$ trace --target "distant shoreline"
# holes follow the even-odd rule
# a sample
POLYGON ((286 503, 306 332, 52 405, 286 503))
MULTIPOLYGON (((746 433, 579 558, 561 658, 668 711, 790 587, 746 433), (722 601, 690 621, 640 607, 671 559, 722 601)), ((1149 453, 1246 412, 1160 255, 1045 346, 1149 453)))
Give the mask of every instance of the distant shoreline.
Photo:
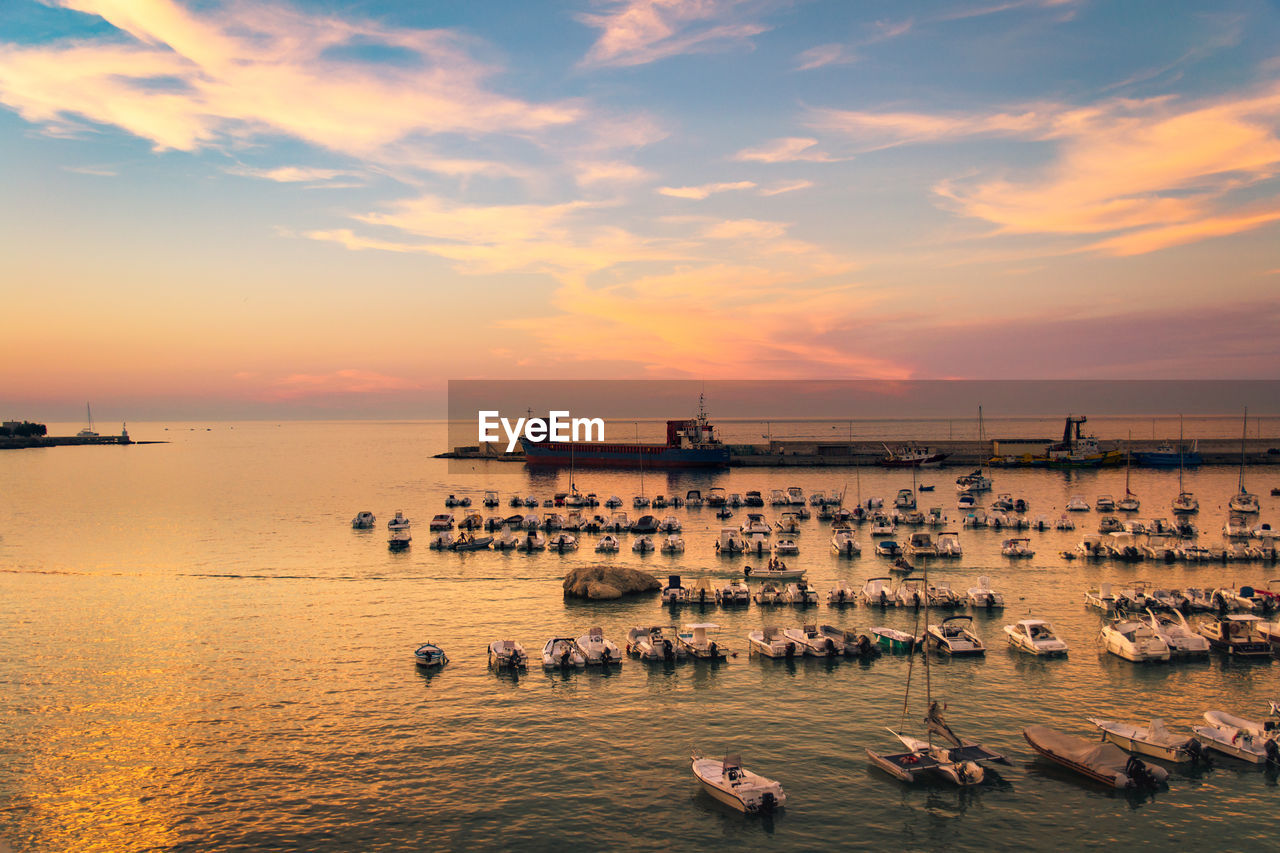
POLYGON ((107 446, 119 446, 169 443, 165 441, 135 441, 126 436, 112 435, 110 436, 54 436, 0 437, 0 449, 18 449, 41 448, 64 446, 84 446, 88 445, 107 446))

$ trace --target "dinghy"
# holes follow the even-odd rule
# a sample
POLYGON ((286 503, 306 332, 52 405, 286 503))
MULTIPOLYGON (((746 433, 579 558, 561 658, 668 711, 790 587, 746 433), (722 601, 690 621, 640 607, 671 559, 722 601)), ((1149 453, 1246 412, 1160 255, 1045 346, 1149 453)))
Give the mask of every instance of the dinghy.
POLYGON ((723 760, 704 758, 695 754, 692 758, 692 770, 707 792, 717 800, 746 813, 770 812, 785 805, 786 796, 780 784, 743 768, 739 757, 735 755, 726 756, 723 760))
POLYGON ((1024 737, 1036 752, 1057 763, 1089 778, 1117 789, 1151 790, 1166 782, 1169 774, 1163 767, 1147 764, 1111 743, 1093 741, 1056 731, 1045 726, 1033 725, 1024 729, 1024 737))
POLYGON ((1204 746, 1227 755, 1252 763, 1280 765, 1280 730, 1273 721, 1259 722, 1238 717, 1222 711, 1209 711, 1203 715, 1209 725, 1191 727, 1194 733, 1204 746))
POLYGON ((430 668, 442 667, 448 663, 448 657, 441 647, 436 644, 428 642, 421 645, 414 651, 415 662, 420 666, 430 668))

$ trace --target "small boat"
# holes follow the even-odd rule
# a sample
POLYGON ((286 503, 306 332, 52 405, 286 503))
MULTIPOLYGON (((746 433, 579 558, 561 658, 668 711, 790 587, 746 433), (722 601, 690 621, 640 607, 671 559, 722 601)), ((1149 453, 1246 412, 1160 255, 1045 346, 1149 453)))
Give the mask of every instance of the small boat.
POLYGON ((748 536, 755 534, 760 534, 766 536, 772 534, 772 528, 765 519, 763 514, 757 513, 749 513, 746 520, 739 528, 743 535, 748 536))
POLYGON ((1234 657, 1253 658, 1269 658, 1271 654, 1270 642, 1264 640, 1256 627, 1263 621, 1258 617, 1251 614, 1229 614, 1213 620, 1201 622, 1197 627, 1198 633, 1205 637, 1213 648, 1234 657))
POLYGON ((1169 661, 1171 655, 1170 648, 1150 625, 1144 622, 1131 620, 1120 620, 1104 626, 1101 631, 1101 637, 1106 651, 1126 660, 1137 662, 1169 661))
MULTIPOLYGON (((401 511, 397 511, 394 517, 389 521, 387 526, 389 530, 401 530, 410 528, 410 521, 401 511)), ((452 521, 452 516, 449 517, 452 521)))
POLYGON ((1093 741, 1056 731, 1044 726, 1033 725, 1025 728, 1023 733, 1026 740, 1038 753, 1067 768, 1114 788, 1148 790, 1156 788, 1168 780, 1168 771, 1156 765, 1149 765, 1130 755, 1111 743, 1093 741))
POLYGON ((761 629, 749 632, 747 636, 749 652, 772 658, 781 658, 792 659, 798 654, 803 655, 804 651, 796 641, 786 636, 782 630, 771 626, 767 626, 761 629))
POLYGON ((1010 645, 1022 651, 1039 656, 1065 656, 1068 652, 1067 644, 1058 638, 1050 622, 1038 619, 1023 619, 1012 625, 1003 626, 1010 645))
POLYGON ((818 592, 811 588, 806 583, 802 582, 787 584, 781 594, 782 603, 801 606, 818 605, 818 592))
POLYGON ((1176 735, 1168 730, 1161 719, 1157 718, 1151 720, 1148 726, 1144 727, 1118 721, 1090 717, 1086 718, 1103 732, 1103 739, 1128 751, 1176 763, 1185 763, 1199 760, 1203 754, 1200 744, 1195 738, 1176 735))
POLYGON ((838 581, 837 584, 830 589, 827 598, 829 606, 838 607, 855 604, 857 600, 857 590, 847 583, 843 581, 838 581))
POLYGON ((544 670, 582 668, 586 667, 586 659, 572 638, 551 638, 544 646, 542 657, 544 670))
POLYGON ((896 599, 891 589, 892 578, 887 577, 869 578, 858 593, 858 601, 868 606, 878 606, 885 608, 896 603, 896 599))
POLYGON ((466 533, 465 532, 447 546, 449 550, 457 552, 489 550, 491 544, 494 540, 494 537, 488 536, 477 537, 466 533))
POLYGON ((494 640, 489 647, 489 666, 498 669, 523 669, 527 667, 527 655, 523 647, 519 642, 512 640, 494 640))
POLYGON ((1280 765, 1280 730, 1273 721, 1260 722, 1238 717, 1222 711, 1209 711, 1203 715, 1209 726, 1192 726, 1192 731, 1204 746, 1232 757, 1252 763, 1280 765))
POLYGON ((722 527, 714 548, 718 554, 729 556, 745 553, 746 544, 737 528, 729 527, 722 527))
POLYGON ((1075 530, 1075 525, 1069 516, 1062 514, 1054 525, 1054 529, 1060 531, 1070 531, 1075 530))
POLYGON ((963 549, 960 542, 959 533, 952 531, 949 531, 940 533, 935 543, 937 556, 943 558, 959 558, 963 556, 963 549))
POLYGON ((979 656, 985 654, 985 646, 973 630, 973 617, 965 615, 947 617, 940 623, 927 625, 925 641, 926 648, 931 648, 953 656, 979 656))
POLYGON ((957 509, 963 511, 970 511, 976 509, 978 505, 977 497, 973 493, 965 492, 959 495, 957 501, 957 509))
POLYGON ((687 652, 665 633, 667 627, 671 627, 673 635, 675 631, 674 626, 633 627, 628 633, 627 653, 645 660, 672 663, 685 659, 687 652))
POLYGON ((658 532, 659 526, 657 519, 651 515, 644 515, 639 518, 631 525, 630 532, 637 534, 653 534, 658 532))
POLYGON ((737 755, 726 756, 723 760, 703 758, 695 754, 692 758, 692 771, 707 792, 717 800, 746 813, 771 812, 785 805, 786 796, 780 784, 744 769, 737 755))
POLYGON ((470 506, 471 503, 470 498, 465 498, 459 499, 453 494, 449 494, 445 500, 444 505, 449 508, 470 506))
POLYGON ((983 608, 989 610, 1004 607, 1004 596, 991 588, 989 576, 980 576, 977 581, 977 586, 970 588, 967 592, 967 600, 975 608, 983 608))
POLYGON ((664 538, 661 545, 661 551, 664 553, 683 553, 685 549, 685 543, 682 537, 673 533, 664 538))
POLYGON ((696 580, 688 590, 684 600, 690 603, 694 603, 704 606, 717 603, 718 599, 717 592, 713 583, 710 578, 703 577, 696 580))
POLYGON ((884 467, 897 468, 935 468, 941 466, 942 462, 947 458, 948 454, 933 451, 931 447, 908 444, 895 449, 890 449, 887 445, 883 445, 887 455, 877 460, 877 465, 884 467))
POLYGON ((599 553, 615 553, 619 551, 620 547, 619 540, 611 534, 604 534, 596 544, 595 551, 599 553))
POLYGON ((515 550, 519 546, 520 539, 516 537, 510 527, 503 525, 498 535, 494 540, 492 544, 493 549, 499 551, 515 550))
POLYGON ((803 578, 805 569, 795 568, 789 568, 783 563, 779 563, 775 561, 774 565, 756 569, 750 566, 744 566, 743 575, 749 580, 787 580, 803 578))
POLYGON ((535 508, 539 505, 538 501, 536 497, 530 495, 524 499, 523 504, 525 508, 535 508))
POLYGON ((545 550, 547 546, 547 540, 544 534, 537 530, 527 530, 525 536, 518 541, 517 550, 526 552, 541 551, 545 550))
POLYGON ((900 607, 912 607, 917 608, 926 607, 928 603, 927 589, 923 579, 902 579, 893 592, 896 605, 900 607))
POLYGON ((1098 610, 1105 614, 1115 613, 1119 608, 1119 596, 1113 592, 1111 583, 1101 583, 1098 588, 1086 591, 1084 599, 1086 607, 1098 610))
POLYGON ((770 582, 766 582, 761 587, 752 597, 756 604, 765 606, 782 604, 781 595, 781 591, 778 586, 770 582))
POLYGON ((632 551, 636 553, 649 553, 655 551, 655 546, 652 538, 646 535, 642 535, 633 542, 632 551))
POLYGON ((893 558, 902 556, 902 550, 900 545, 894 539, 883 539, 876 542, 875 551, 878 556, 889 558, 893 558))
MULTIPOLYGON (((441 531, 454 529, 455 517, 449 513, 442 513, 434 516, 429 524, 429 530, 434 531, 441 531)), ((399 529, 391 525, 397 525, 402 523, 407 526, 408 522, 399 512, 396 517, 387 525, 391 529, 399 529)))
POLYGON ((684 501, 686 506, 691 507, 701 507, 704 502, 700 490, 696 489, 692 489, 687 491, 684 501))
POLYGON ((828 636, 815 625, 806 625, 801 628, 786 628, 783 632, 784 637, 796 643, 804 652, 807 656, 832 658, 843 655, 844 651, 844 645, 843 634, 839 638, 828 636))
POLYGON ((686 626, 678 635, 678 641, 691 658, 700 660, 721 661, 726 659, 726 653, 719 646, 711 634, 719 629, 719 625, 715 623, 694 623, 686 626))
POLYGON ((1070 512, 1086 512, 1090 510, 1089 504, 1082 495, 1073 495, 1068 500, 1064 508, 1070 512))
POLYGON ((458 529, 463 530, 478 530, 484 527, 484 523, 483 516, 477 512, 472 512, 465 515, 462 521, 458 523, 458 529))
POLYGON ((880 646, 890 652, 912 652, 916 645, 916 638, 912 634, 886 627, 875 627, 870 629, 880 646))
POLYGON ((376 518, 372 512, 366 511, 360 511, 352 521, 352 529, 370 529, 375 526, 376 518))
POLYGON ((733 579, 715 591, 717 601, 723 605, 746 605, 750 603, 751 595, 749 587, 741 579, 733 579))
POLYGON ((1095 502, 1095 509, 1100 512, 1110 512, 1115 511, 1116 507, 1115 499, 1108 493, 1103 495, 1099 495, 1095 502))
POLYGON ((496 507, 500 505, 499 494, 495 491, 487 490, 483 499, 483 506, 490 508, 496 507))
POLYGON ((623 504, 622 499, 617 495, 613 495, 606 500, 604 505, 608 508, 613 509, 620 508, 623 504))
POLYGON ((872 518, 870 533, 871 536, 892 536, 896 530, 896 525, 893 519, 882 513, 876 513, 872 518))
POLYGON ((566 551, 577 550, 578 546, 578 539, 570 533, 562 532, 549 538, 547 544, 547 549, 560 552, 562 553, 566 551))
POLYGON ((895 508, 905 510, 916 509, 917 505, 916 497, 913 489, 903 488, 898 491, 894 499, 893 504, 895 508))
POLYGON ((772 550, 775 557, 786 556, 793 556, 799 554, 799 548, 794 539, 786 538, 780 538, 775 542, 772 550))
POLYGON ((1176 514, 1193 514, 1199 512, 1199 502, 1193 493, 1189 492, 1181 492, 1172 503, 1172 511, 1176 514))
POLYGON ((432 668, 441 667, 448 663, 448 657, 442 648, 436 644, 428 642, 420 645, 414 652, 415 661, 419 666, 432 668))
POLYGON ((937 548, 930 533, 925 532, 916 532, 911 534, 906 547, 906 552, 908 556, 916 558, 929 558, 938 556, 937 548))
POLYGON ((1031 547, 1030 539, 1026 538, 1011 538, 1003 541, 1002 546, 1002 554, 1007 557, 1020 558, 1029 558, 1034 556, 1035 552, 1031 547))
POLYGON ((865 659, 875 657, 881 654, 880 650, 873 640, 866 634, 851 630, 847 630, 824 624, 817 627, 817 631, 825 638, 832 642, 839 651, 846 657, 857 657, 865 659))
POLYGON ((661 599, 664 604, 678 604, 688 600, 688 596, 689 590, 682 585, 682 580, 680 575, 668 575, 668 584, 661 590, 661 599))
POLYGON ((834 552, 840 556, 849 557, 859 556, 861 553, 861 547, 851 530, 837 530, 832 538, 832 547, 834 552))
POLYGON ((1152 629, 1168 646, 1172 657, 1182 658, 1207 656, 1210 650, 1210 645, 1207 638, 1193 631, 1188 624, 1184 615, 1177 609, 1172 609, 1169 614, 1157 614, 1149 608, 1147 623, 1152 629))
POLYGON ((604 637, 601 627, 591 627, 588 632, 577 639, 575 645, 578 651, 585 659, 588 665, 599 665, 603 666, 620 665, 623 660, 622 654, 616 644, 604 637))
POLYGON ((408 548, 412 540, 411 532, 407 529, 393 530, 388 538, 388 548, 392 551, 400 551, 408 548))

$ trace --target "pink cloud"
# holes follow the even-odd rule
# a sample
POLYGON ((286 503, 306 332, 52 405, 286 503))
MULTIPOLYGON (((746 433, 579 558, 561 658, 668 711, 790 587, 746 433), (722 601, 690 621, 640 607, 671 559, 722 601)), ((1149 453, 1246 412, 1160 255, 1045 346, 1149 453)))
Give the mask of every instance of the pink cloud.
POLYGON ((577 20, 602 32, 581 63, 586 66, 631 66, 645 64, 678 55, 722 49, 732 46, 748 44, 751 37, 766 31, 767 27, 751 21, 737 19, 753 6, 748 0, 624 0, 607 4, 605 13, 580 15, 577 20))

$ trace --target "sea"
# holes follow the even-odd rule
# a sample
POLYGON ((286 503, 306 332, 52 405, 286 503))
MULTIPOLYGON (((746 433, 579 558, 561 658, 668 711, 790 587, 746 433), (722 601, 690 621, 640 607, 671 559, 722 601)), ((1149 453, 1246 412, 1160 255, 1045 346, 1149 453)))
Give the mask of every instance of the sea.
MULTIPOLYGON (((827 607, 830 586, 889 574, 864 525, 860 559, 834 556, 826 522, 804 521, 795 558, 824 601, 816 608, 665 608, 654 595, 607 602, 567 600, 560 582, 572 567, 601 564, 640 568, 661 578, 736 577, 753 558, 719 558, 712 546, 722 522, 707 507, 657 510, 682 522, 686 553, 660 554, 596 554, 591 534, 570 554, 430 551, 427 523, 450 494, 469 497, 484 515, 508 514, 511 495, 545 498, 569 488, 569 472, 535 472, 512 462, 447 462, 445 423, 401 422, 130 423, 131 436, 164 444, 15 450, 0 455, 0 839, 15 851, 784 850, 1122 849, 1159 844, 1187 849, 1269 849, 1274 843, 1277 772, 1219 757, 1210 768, 1173 768, 1167 790, 1137 794, 1109 790, 1038 758, 1021 736, 1030 723, 1096 739, 1090 716, 1144 722, 1156 716, 1183 734, 1212 708, 1260 720, 1280 694, 1280 663, 1223 660, 1139 666, 1101 652, 1099 616, 1082 604, 1086 589, 1142 581, 1175 587, 1266 586, 1280 567, 1262 564, 1124 564, 1062 558, 1097 524, 1099 512, 1077 513, 1075 532, 1028 532, 1036 555, 1016 562, 999 553, 1008 532, 962 529, 963 560, 933 563, 929 577, 963 591, 985 575, 1008 599, 1004 612, 973 614, 989 652, 977 660, 886 656, 870 662, 761 659, 747 654, 748 631, 810 623, 923 631, 923 618, 912 611, 827 607), (621 646, 631 626, 715 622, 727 662, 651 665, 632 659, 609 671, 496 673, 487 667, 487 645, 496 639, 518 639, 537 662, 544 641, 597 627, 621 646), (981 786, 961 790, 929 779, 905 785, 870 767, 865 750, 895 750, 890 728, 920 735, 927 697, 942 702, 955 730, 1009 757, 981 786), (743 815, 706 796, 689 770, 691 754, 738 754, 747 768, 782 782, 789 800, 775 815, 743 815), (1040 660, 1009 650, 1000 626, 1030 616, 1050 619, 1071 647, 1066 659, 1040 660), (386 521, 399 509, 413 520, 414 543, 400 554, 388 551, 386 521), (412 650, 427 640, 442 645, 451 661, 437 672, 416 667, 412 650), (353 530, 351 518, 364 509, 378 515, 375 530, 353 530), (486 488, 501 493, 497 511, 478 506, 486 488)), ((789 488, 844 494, 846 505, 922 485, 920 508, 939 506, 958 528, 954 467, 920 472, 835 468, 739 468, 710 472, 575 471, 580 491, 622 496, 633 519, 632 496, 789 488)), ((1165 517, 1180 485, 1178 470, 994 470, 994 491, 1027 499, 1032 515, 1059 516, 1069 496, 1124 495, 1126 475, 1146 518, 1165 517)), ((1214 544, 1241 476, 1262 501, 1261 521, 1280 522, 1280 467, 1203 466, 1180 475, 1201 500, 1201 542, 1214 544)), ((1178 419, 1134 419, 1098 431, 1111 438, 1142 428, 1176 440, 1178 419)), ((1226 417, 1182 424, 1188 437, 1238 437, 1241 422, 1226 417)), ((879 425, 886 438, 946 437, 946 422, 879 425)), ((735 426, 742 437, 821 434, 813 423, 735 426)), ((874 424, 850 424, 854 439, 876 435, 874 424)), ((1022 434, 1054 436, 1049 419, 1022 434)), ((1013 426, 987 423, 987 435, 1010 434, 1013 426)))

